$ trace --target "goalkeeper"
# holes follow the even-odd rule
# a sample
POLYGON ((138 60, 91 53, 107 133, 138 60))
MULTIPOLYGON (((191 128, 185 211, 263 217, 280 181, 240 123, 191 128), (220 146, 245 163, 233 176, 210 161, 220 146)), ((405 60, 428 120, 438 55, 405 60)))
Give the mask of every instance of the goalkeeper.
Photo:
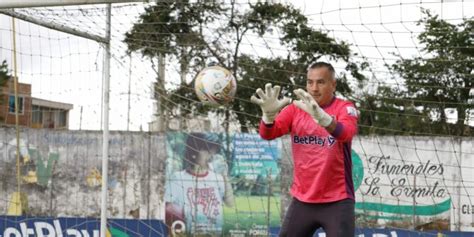
POLYGON ((268 140, 274 139, 289 133, 292 141, 292 151, 294 164, 293 181, 290 192, 293 197, 287 210, 279 236, 289 236, 302 237, 311 236, 319 228, 323 228, 327 237, 343 237, 354 236, 355 220, 354 213, 355 197, 352 176, 351 141, 357 131, 358 112, 352 103, 335 97, 336 84, 335 71, 332 65, 324 62, 317 62, 309 66, 307 76, 306 90, 296 89, 294 93, 298 99, 291 104, 289 98, 279 98, 280 87, 266 84, 265 92, 260 88, 256 90, 256 96, 251 97, 251 102, 260 106, 263 114, 259 129, 261 137, 268 140))

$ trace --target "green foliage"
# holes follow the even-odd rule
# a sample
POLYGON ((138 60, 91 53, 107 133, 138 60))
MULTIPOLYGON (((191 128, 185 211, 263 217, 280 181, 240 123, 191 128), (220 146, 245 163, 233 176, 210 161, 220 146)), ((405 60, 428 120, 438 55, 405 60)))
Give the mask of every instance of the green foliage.
POLYGON ((473 74, 474 64, 474 43, 472 39, 472 32, 474 32, 474 20, 466 20, 458 25, 453 25, 435 16, 431 15, 429 11, 425 11, 425 16, 419 23, 424 24, 425 30, 418 36, 418 40, 424 45, 424 53, 428 56, 405 60, 401 59, 392 67, 393 71, 402 76, 405 80, 407 88, 407 92, 405 96, 413 99, 414 106, 422 106, 425 114, 438 114, 439 119, 435 119, 432 123, 431 129, 437 133, 449 135, 469 135, 471 129, 464 123, 468 116, 468 111, 474 109, 474 105, 471 100, 474 99, 470 92, 474 86, 473 74), (446 116, 445 108, 457 110, 458 118, 456 125, 452 126, 446 123, 446 116))
MULTIPOLYGON (((3 88, 11 77, 10 73, 9 75, 8 65, 5 59, 0 66, 0 105, 2 105, 5 103, 3 93, 3 88)), ((0 120, 3 121, 3 119, 4 118, 0 117, 0 120)))
POLYGON ((417 37, 423 47, 422 56, 411 58, 401 58, 389 67, 393 74, 404 79, 405 84, 396 88, 382 88, 377 96, 367 97, 363 109, 369 112, 361 118, 361 133, 371 133, 370 129, 379 128, 376 133, 425 135, 429 134, 463 136, 471 136, 474 129, 465 123, 469 117, 469 110, 474 109, 474 97, 471 91, 474 86, 473 73, 474 46, 472 35, 474 23, 473 19, 467 19, 458 25, 451 24, 433 15, 428 11, 424 11, 424 16, 418 23, 424 26, 424 31, 417 37), (459 119, 455 125, 446 122, 447 115, 445 109, 451 109, 456 111, 459 119))
POLYGON ((2 87, 7 83, 11 76, 9 73, 8 69, 8 65, 5 59, 0 66, 0 87, 2 87))
MULTIPOLYGON (((309 26, 307 17, 290 5, 264 2, 249 3, 247 8, 232 2, 224 7, 219 7, 205 1, 193 3, 186 1, 158 2, 156 6, 149 7, 134 26, 132 30, 126 34, 126 42, 130 51, 139 51, 145 56, 152 58, 164 53, 175 58, 179 65, 181 73, 185 75, 194 75, 210 62, 215 62, 231 70, 238 81, 236 100, 230 105, 244 132, 257 126, 260 119, 259 107, 250 103, 249 99, 256 89, 268 82, 282 86, 288 96, 294 88, 304 86, 306 79, 306 66, 324 56, 347 63, 347 72, 341 72, 338 81, 338 88, 343 95, 350 97, 353 92, 347 81, 354 77, 358 83, 366 79, 359 71, 366 66, 351 61, 349 45, 344 42, 338 42, 324 33, 309 26), (274 32, 279 32, 279 41, 287 50, 287 54, 265 58, 247 54, 241 50, 241 42, 248 33, 258 34, 263 39, 268 36, 275 37, 274 32), (212 35, 207 34, 211 29, 212 35)), ((228 108, 217 108, 207 107, 195 102, 197 98, 192 85, 182 79, 179 88, 173 91, 163 92, 168 94, 166 109, 173 112, 171 116, 187 117, 193 116, 194 112, 203 113, 212 110, 226 115, 227 122, 230 115, 228 108)))
POLYGON ((202 26, 215 19, 216 13, 220 11, 219 5, 205 1, 189 4, 189 1, 159 1, 157 4, 146 8, 144 13, 140 16, 138 22, 134 24, 131 30, 125 34, 124 42, 127 44, 129 52, 138 52, 150 59, 157 74, 157 80, 154 85, 155 99, 157 99, 163 111, 157 111, 157 113, 169 117, 175 116, 171 113, 189 113, 189 99, 194 97, 188 97, 190 89, 183 79, 180 88, 177 92, 170 93, 165 90, 165 83, 164 78, 159 78, 158 72, 155 67, 155 61, 160 55, 164 57, 169 56, 173 57, 179 62, 181 73, 185 76, 190 69, 197 67, 202 68, 205 64, 204 60, 208 57, 204 42, 202 31, 202 26), (183 108, 177 109, 181 104, 185 105, 183 108))
POLYGON ((206 24, 214 19, 213 13, 219 12, 219 7, 215 4, 203 0, 193 4, 189 4, 188 1, 159 1, 157 4, 146 8, 144 13, 140 15, 139 20, 130 31, 125 34, 125 42, 128 46, 128 51, 138 51, 143 55, 152 58, 158 56, 160 53, 184 57, 189 60, 201 56, 200 52, 203 48, 203 39, 200 31, 203 24, 206 24))
POLYGON ((259 106, 252 104, 249 99, 255 92, 256 88, 264 88, 265 83, 270 83, 282 86, 282 93, 287 95, 297 87, 292 81, 303 82, 306 77, 306 67, 300 64, 295 64, 287 60, 279 58, 270 59, 266 58, 252 59, 249 55, 244 55, 239 58, 239 70, 241 70, 240 79, 238 86, 238 95, 241 100, 235 100, 232 104, 232 109, 240 112, 237 113, 237 117, 243 127, 251 127, 259 124, 261 111, 259 106))
POLYGON ((421 133, 421 129, 426 129, 420 125, 427 122, 428 117, 422 110, 421 112, 412 105, 410 100, 405 100, 397 97, 397 96, 390 88, 382 87, 377 95, 366 95, 362 98, 362 102, 360 108, 361 112, 359 120, 359 134, 364 135, 370 134, 389 135, 411 135, 415 134, 420 135, 429 135, 432 131, 425 130, 421 133))

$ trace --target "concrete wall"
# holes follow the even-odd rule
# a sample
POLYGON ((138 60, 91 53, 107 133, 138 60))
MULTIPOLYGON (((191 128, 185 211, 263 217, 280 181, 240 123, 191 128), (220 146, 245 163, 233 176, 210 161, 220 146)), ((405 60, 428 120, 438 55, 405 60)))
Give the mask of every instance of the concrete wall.
MULTIPOLYGON (((473 231, 474 179, 474 138, 457 139, 438 137, 412 137, 375 136, 371 137, 356 137, 353 142, 353 161, 357 201, 356 208, 358 226, 388 226, 409 229, 444 229, 473 231)), ((20 192, 27 194, 28 208, 26 214, 34 216, 67 216, 98 217, 100 210, 100 183, 102 136, 101 132, 73 131, 58 131, 27 129, 20 132, 21 174, 20 192)), ((111 217, 122 218, 163 218, 163 189, 165 181, 165 164, 166 158, 165 135, 157 133, 112 132, 110 144, 109 179, 109 213, 111 217)), ((0 213, 7 214, 13 195, 17 190, 15 150, 15 129, 0 129, 0 195, 0 213)), ((291 140, 289 136, 282 138, 281 170, 282 216, 286 208, 292 175, 291 140)))
MULTIPOLYGON (((102 134, 98 132, 74 131, 58 131, 29 129, 21 131, 21 180, 20 191, 28 196, 28 208, 26 214, 36 216, 66 216, 99 217, 100 209, 102 141, 102 134)), ((120 218, 161 218, 162 207, 161 203, 163 192, 165 150, 163 137, 159 134, 137 133, 126 133, 112 132, 110 138, 109 181, 109 216, 120 218)), ((15 156, 16 144, 15 133, 14 129, 0 129, 1 140, 0 147, 0 176, 2 181, 0 185, 0 192, 3 197, 0 202, 0 213, 6 213, 12 199, 13 194, 17 191, 16 160, 15 156)))

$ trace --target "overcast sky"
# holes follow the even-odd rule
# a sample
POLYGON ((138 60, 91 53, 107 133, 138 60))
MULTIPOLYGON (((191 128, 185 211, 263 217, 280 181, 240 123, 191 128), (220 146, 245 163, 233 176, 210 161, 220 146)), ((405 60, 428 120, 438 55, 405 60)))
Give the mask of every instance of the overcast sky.
MULTIPOLYGON (((383 65, 397 59, 390 53, 398 53, 405 57, 417 56, 421 53, 416 42, 416 35, 423 29, 415 24, 421 17, 421 8, 426 8, 452 23, 459 23, 464 18, 472 18, 474 14, 474 0, 460 1, 404 1, 396 0, 322 1, 303 0, 299 1, 286 1, 301 9, 311 20, 310 24, 315 28, 325 31, 337 39, 350 43, 354 52, 369 59, 376 79, 386 79, 390 77, 383 65)), ((101 113, 101 95, 103 50, 98 43, 85 39, 16 20, 17 40, 16 44, 19 81, 32 84, 32 96, 44 99, 70 103, 75 106, 70 115, 70 129, 100 129, 101 113)), ((148 130, 148 123, 152 120, 153 108, 153 101, 151 97, 151 88, 155 75, 148 60, 144 59, 133 53, 131 65, 130 59, 125 53, 125 45, 121 43, 124 33, 129 30, 143 9, 141 4, 114 5, 112 20, 112 42, 110 130, 127 130, 127 114, 130 115, 130 130, 148 130), (131 102, 128 110, 129 79, 131 79, 130 94, 131 102)), ((94 34, 103 34, 105 26, 102 6, 82 6, 82 12, 75 7, 51 10, 45 9, 29 10, 32 15, 42 19, 53 19, 57 22, 66 24, 94 34)), ((243 43, 243 48, 257 55, 264 56, 281 53, 286 51, 274 37, 268 37, 265 42, 254 40, 250 34, 243 43)), ((10 17, 0 15, 0 60, 6 59, 12 68, 12 30, 10 17)), ((167 64, 168 80, 177 82, 176 65, 167 64)))

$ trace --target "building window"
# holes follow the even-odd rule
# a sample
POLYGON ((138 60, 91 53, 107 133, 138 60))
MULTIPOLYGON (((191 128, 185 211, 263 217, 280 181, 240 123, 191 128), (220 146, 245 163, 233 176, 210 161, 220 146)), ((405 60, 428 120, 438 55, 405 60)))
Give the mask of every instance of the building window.
POLYGON ((59 117, 58 126, 61 127, 66 127, 67 117, 67 111, 62 110, 60 111, 59 112, 59 117))
MULTIPOLYGON (((9 98, 9 113, 15 113, 15 97, 14 95, 10 95, 9 98)), ((23 110, 24 98, 20 96, 18 98, 19 105, 18 103, 19 110, 18 113, 21 114, 23 114, 23 110)))
POLYGON ((42 124, 43 119, 42 118, 42 112, 41 107, 33 105, 32 108, 32 123, 35 124, 42 124))

